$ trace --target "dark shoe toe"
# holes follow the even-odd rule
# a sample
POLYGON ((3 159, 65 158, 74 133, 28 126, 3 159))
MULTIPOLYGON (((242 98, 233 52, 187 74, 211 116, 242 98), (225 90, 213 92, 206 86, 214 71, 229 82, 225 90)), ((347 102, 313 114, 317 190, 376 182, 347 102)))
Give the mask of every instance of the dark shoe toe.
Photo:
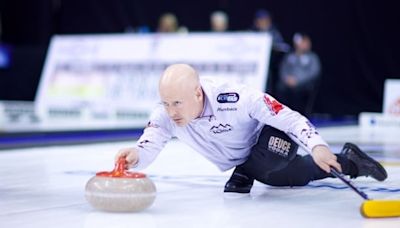
POLYGON ((350 160, 355 164, 358 170, 358 175, 356 176, 370 176, 375 179, 379 181, 384 181, 387 177, 387 173, 383 166, 378 162, 359 149, 357 146, 351 143, 346 143, 343 148, 342 153, 343 154, 350 160))

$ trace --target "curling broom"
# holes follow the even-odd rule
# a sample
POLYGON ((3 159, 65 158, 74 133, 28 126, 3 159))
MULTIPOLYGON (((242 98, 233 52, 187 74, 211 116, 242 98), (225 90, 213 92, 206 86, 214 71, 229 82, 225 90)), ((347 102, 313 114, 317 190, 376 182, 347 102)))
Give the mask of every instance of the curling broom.
POLYGON ((377 218, 396 217, 400 217, 400 200, 374 200, 370 199, 366 193, 359 189, 342 174, 336 170, 332 168, 331 170, 331 174, 338 178, 342 181, 359 195, 365 200, 360 207, 360 211, 363 216, 369 218, 377 218))

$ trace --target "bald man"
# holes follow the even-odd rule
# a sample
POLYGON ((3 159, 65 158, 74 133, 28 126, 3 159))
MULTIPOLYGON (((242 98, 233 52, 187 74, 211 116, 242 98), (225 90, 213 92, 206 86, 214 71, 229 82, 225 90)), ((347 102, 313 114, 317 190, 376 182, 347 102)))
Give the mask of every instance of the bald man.
POLYGON ((126 160, 129 168, 143 169, 148 166, 156 157, 168 141, 175 136, 193 148, 223 171, 236 167, 231 177, 226 184, 223 192, 249 193, 254 180, 273 186, 303 186, 314 180, 331 177, 330 170, 334 168, 354 178, 361 176, 370 176, 377 180, 382 181, 387 178, 386 170, 377 162, 365 154, 356 145, 349 143, 345 144, 341 153, 336 155, 331 152, 327 144, 320 136, 312 124, 303 116, 280 103, 269 95, 245 86, 206 78, 199 79, 197 72, 190 66, 185 64, 175 64, 168 67, 164 72, 159 82, 159 91, 162 105, 153 111, 149 122, 142 135, 134 147, 120 150, 116 156, 116 160, 123 156, 126 160), (310 154, 302 157, 296 153, 300 144, 310 154))

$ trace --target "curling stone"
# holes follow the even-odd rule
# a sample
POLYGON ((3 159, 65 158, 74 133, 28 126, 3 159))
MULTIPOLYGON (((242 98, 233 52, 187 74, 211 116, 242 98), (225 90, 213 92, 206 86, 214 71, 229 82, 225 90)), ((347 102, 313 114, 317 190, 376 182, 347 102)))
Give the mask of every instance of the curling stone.
POLYGON ((151 206, 155 199, 156 195, 156 188, 154 184, 145 174, 137 172, 131 172, 125 169, 126 162, 124 158, 120 158, 112 172, 99 172, 87 182, 85 196, 88 202, 95 208, 101 210, 113 212, 134 212, 142 210, 151 206))

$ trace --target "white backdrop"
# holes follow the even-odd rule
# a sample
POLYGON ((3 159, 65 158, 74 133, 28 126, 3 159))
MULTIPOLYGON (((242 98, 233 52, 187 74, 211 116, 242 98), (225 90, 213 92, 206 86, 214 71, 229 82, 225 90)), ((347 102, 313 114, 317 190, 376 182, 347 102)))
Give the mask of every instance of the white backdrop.
POLYGON ((384 98, 383 113, 396 116, 400 116, 400 80, 398 79, 387 79, 385 82, 384 94, 384 98))
POLYGON ((96 35, 79 35, 57 36, 52 38, 35 101, 35 108, 42 120, 57 120, 82 118, 98 121, 114 119, 121 120, 130 120, 132 124, 138 127, 145 125, 150 112, 159 100, 157 90, 159 77, 167 65, 181 62, 190 64, 196 68, 201 76, 221 77, 242 82, 261 90, 265 89, 269 61, 271 49, 271 39, 269 35, 264 33, 192 33, 190 34, 150 34, 142 35, 130 34, 96 35))

